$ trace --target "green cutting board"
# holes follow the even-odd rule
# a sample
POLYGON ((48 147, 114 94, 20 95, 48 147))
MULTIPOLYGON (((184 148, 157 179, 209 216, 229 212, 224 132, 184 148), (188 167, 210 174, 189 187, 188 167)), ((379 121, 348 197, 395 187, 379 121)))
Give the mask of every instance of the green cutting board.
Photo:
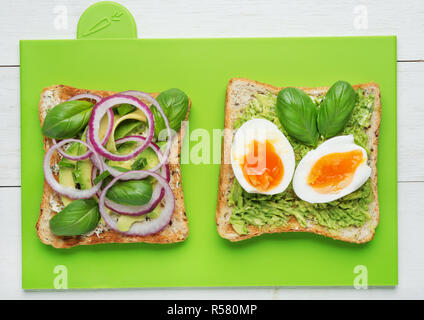
POLYGON ((55 270, 56 266, 66 266, 69 288, 175 287, 210 286, 341 285, 352 286, 356 275, 353 270, 359 265, 366 266, 368 273, 368 285, 397 285, 397 176, 396 153, 396 37, 380 37, 199 39, 55 40, 20 41, 21 65, 22 265, 22 285, 24 289, 54 288, 55 270), (186 151, 198 143, 189 139, 190 132, 197 128, 204 128, 212 135, 212 129, 223 128, 225 96, 228 80, 233 77, 243 77, 278 86, 327 86, 342 78, 353 84, 375 81, 381 86, 382 115, 378 161, 378 185, 380 209, 380 221, 374 240, 362 245, 346 243, 307 233, 290 233, 266 235, 237 243, 222 239, 217 232, 215 222, 219 164, 182 164, 182 175, 186 208, 190 231, 189 237, 184 243, 170 244, 108 244, 76 247, 71 249, 58 249, 42 244, 37 237, 35 230, 43 188, 42 162, 44 153, 38 115, 38 102, 42 88, 56 84, 64 84, 81 88, 121 91, 135 89, 150 92, 158 92, 173 87, 178 87, 187 93, 192 101, 189 126, 185 141, 186 151))

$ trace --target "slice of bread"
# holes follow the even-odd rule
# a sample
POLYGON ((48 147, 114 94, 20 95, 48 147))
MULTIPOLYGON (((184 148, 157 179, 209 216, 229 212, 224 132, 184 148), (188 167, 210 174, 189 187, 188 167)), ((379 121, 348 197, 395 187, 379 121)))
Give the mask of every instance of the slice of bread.
MULTIPOLYGON (((53 234, 49 227, 49 220, 63 208, 63 204, 61 200, 61 196, 57 193, 44 181, 43 194, 40 209, 39 218, 36 225, 37 234, 42 242, 57 248, 68 248, 79 245, 87 245, 103 243, 127 243, 136 242, 159 243, 170 243, 184 241, 188 236, 188 224, 185 209, 181 179, 180 160, 181 143, 184 136, 185 127, 183 125, 178 134, 173 137, 169 161, 171 174, 170 185, 174 193, 175 199, 175 208, 170 224, 160 232, 156 234, 145 236, 127 236, 110 229, 106 226, 101 224, 92 232, 79 236, 57 236, 53 234)), ((46 88, 42 91, 39 103, 39 112, 40 124, 42 125, 48 110, 61 103, 78 94, 85 93, 92 93, 105 97, 116 93, 111 91, 103 91, 79 89, 68 86, 60 85, 56 85, 46 88)), ((48 138, 43 138, 45 152, 52 146, 52 140, 48 138)), ((55 153, 52 158, 51 165, 56 166, 60 160, 59 154, 55 153)), ((188 118, 191 102, 186 115, 186 121, 188 118)), ((150 94, 153 98, 159 94, 150 94)), ((58 174, 56 173, 54 178, 58 179, 58 174)))
MULTIPOLYGON (((306 227, 302 227, 294 217, 290 218, 287 224, 283 226, 260 226, 248 225, 248 235, 239 235, 233 228, 229 221, 232 213, 232 208, 227 203, 227 198, 233 184, 234 176, 230 161, 231 146, 233 139, 234 130, 224 130, 219 181, 219 187, 216 214, 216 221, 218 232, 222 237, 234 241, 240 241, 267 233, 298 232, 311 232, 347 242, 362 243, 372 240, 379 221, 379 209, 377 187, 377 150, 381 113, 380 90, 377 83, 369 83, 352 86, 356 89, 361 87, 366 95, 373 94, 375 98, 374 109, 371 118, 371 125, 367 130, 370 155, 367 163, 372 169, 371 178, 371 188, 375 199, 369 206, 370 219, 361 227, 350 227, 338 230, 332 230, 322 226, 308 219, 306 227)), ((232 129, 239 114, 257 94, 271 94, 276 96, 282 88, 242 78, 234 78, 229 81, 226 96, 224 128, 232 129)), ((298 87, 309 95, 317 97, 326 93, 329 87, 322 87, 312 88, 298 87)))

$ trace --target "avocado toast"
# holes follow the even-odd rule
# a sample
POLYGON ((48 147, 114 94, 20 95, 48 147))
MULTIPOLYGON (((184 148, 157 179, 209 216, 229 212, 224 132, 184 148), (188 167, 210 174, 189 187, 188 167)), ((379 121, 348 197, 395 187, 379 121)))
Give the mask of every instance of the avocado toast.
MULTIPOLYGON (((171 142, 169 158, 168 158, 170 178, 169 185, 172 191, 175 201, 175 206, 170 220, 167 226, 156 233, 142 236, 138 235, 130 235, 113 230, 101 219, 96 227, 91 231, 80 235, 64 236, 57 235, 52 232, 49 224, 51 219, 59 213, 65 206, 64 201, 67 200, 51 188, 45 179, 39 217, 36 226, 38 236, 43 243, 51 245, 57 248, 67 248, 79 245, 86 245, 102 243, 124 243, 137 242, 160 243, 169 243, 182 241, 186 239, 188 235, 188 227, 183 195, 180 166, 180 156, 181 144, 184 133, 184 122, 181 127, 173 137, 171 142)), ((48 112, 55 106, 66 101, 71 98, 78 95, 87 93, 97 95, 103 98, 114 94, 117 92, 79 89, 68 86, 60 85, 44 88, 41 94, 39 105, 39 116, 42 127, 48 112)), ((51 158, 50 165, 53 169, 53 175, 56 180, 59 180, 60 170, 59 164, 64 158, 57 153, 54 153, 51 158)), ((47 137, 43 137, 44 149, 47 152, 53 145, 53 140, 47 137)), ((187 121, 190 108, 190 102, 188 98, 188 104, 187 110, 183 117, 187 121)), ((158 94, 151 94, 151 97, 156 98, 158 94)))
MULTIPOLYGON (((295 232, 310 232, 349 242, 362 243, 372 240, 379 221, 379 210, 377 188, 377 153, 379 129, 381 116, 380 89, 376 83, 361 84, 353 86, 357 94, 357 100, 351 118, 341 133, 348 135, 352 134, 356 142, 368 152, 367 164, 371 169, 370 177, 366 183, 354 192, 338 200, 322 204, 312 204, 298 198, 290 185, 283 193, 275 195, 261 195, 245 192, 235 178, 230 162, 231 150, 235 132, 242 124, 251 119, 262 118, 272 122, 287 135, 275 111, 276 100, 281 88, 242 78, 232 78, 228 84, 226 97, 224 126, 225 130, 223 139, 216 218, 218 232, 224 238, 234 241, 238 241, 268 233, 295 232)), ((318 88, 299 88, 309 96, 318 108, 330 87, 320 87, 318 88)), ((293 147, 297 164, 313 148, 301 144, 288 136, 293 147)))

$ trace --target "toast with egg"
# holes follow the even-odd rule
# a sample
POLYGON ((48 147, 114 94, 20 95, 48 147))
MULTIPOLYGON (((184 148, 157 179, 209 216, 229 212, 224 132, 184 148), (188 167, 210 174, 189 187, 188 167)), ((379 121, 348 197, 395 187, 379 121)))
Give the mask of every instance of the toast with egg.
MULTIPOLYGON (((52 233, 49 226, 49 222, 51 218, 63 209, 63 205, 60 194, 56 192, 44 181, 42 201, 41 201, 39 217, 36 226, 37 234, 40 240, 45 244, 51 245, 56 248, 68 248, 80 245, 87 245, 105 243, 131 243, 135 242, 158 243, 170 243, 184 241, 188 236, 188 224, 186 214, 181 180, 180 159, 181 145, 185 130, 184 123, 179 132, 173 137, 169 162, 171 176, 170 181, 170 185, 175 197, 175 209, 171 220, 168 226, 158 233, 146 236, 130 236, 122 234, 110 229, 107 225, 100 223, 95 230, 87 234, 78 236, 58 236, 52 233)), ((43 89, 39 102, 39 114, 41 127, 48 111, 58 104, 63 102, 76 95, 84 93, 90 93, 105 97, 117 93, 110 91, 86 90, 63 85, 55 85, 43 89)), ((52 145, 52 139, 43 137, 44 149, 46 153, 52 145)), ((52 156, 51 166, 57 165, 61 158, 57 153, 52 156)), ((191 103, 189 99, 189 105, 186 116, 186 120, 188 119, 191 103)), ((152 93, 151 96, 156 98, 159 93, 152 93)), ((58 174, 55 174, 55 178, 58 179, 58 174)))
MULTIPOLYGON (((351 227, 335 230, 329 229, 316 223, 313 219, 308 219, 305 227, 301 226, 295 218, 291 217, 285 226, 260 226, 248 225, 248 234, 240 235, 234 230, 230 222, 230 218, 232 214, 232 207, 228 205, 227 199, 235 178, 230 162, 232 141, 234 136, 234 130, 224 130, 221 159, 216 216, 217 229, 220 236, 231 241, 240 241, 267 233, 300 232, 309 232, 348 242, 359 243, 364 243, 373 239, 379 220, 379 208, 377 188, 377 159, 379 130, 381 117, 380 89, 377 83, 367 83, 352 86, 355 90, 362 87, 365 95, 374 95, 374 108, 371 115, 371 125, 365 130, 368 137, 368 147, 370 151, 368 163, 372 170, 370 178, 371 182, 371 189, 374 197, 368 208, 370 218, 360 227, 351 227)), ((278 87, 243 78, 234 78, 229 81, 226 94, 224 129, 233 129, 238 116, 254 97, 257 94, 271 94, 276 97, 283 87, 278 87)), ((328 91, 329 87, 320 87, 312 88, 298 87, 310 96, 317 97, 323 95, 328 91)))

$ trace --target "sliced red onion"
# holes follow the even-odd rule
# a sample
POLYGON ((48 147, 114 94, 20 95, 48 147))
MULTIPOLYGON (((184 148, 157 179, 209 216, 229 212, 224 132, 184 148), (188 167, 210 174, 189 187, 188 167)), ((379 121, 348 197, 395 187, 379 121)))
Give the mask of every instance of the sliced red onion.
MULTIPOLYGON (((97 167, 93 165, 92 167, 91 178, 91 182, 92 186, 95 186, 94 181, 95 177, 96 179, 96 174, 98 170, 98 168, 97 167)), ((99 189, 96 193, 97 197, 100 197, 101 191, 100 187, 99 189)), ((100 181, 99 184, 102 185, 102 181, 100 181)))
POLYGON ((158 101, 151 96, 147 93, 135 90, 129 90, 131 91, 127 91, 121 92, 121 94, 135 97, 141 101, 143 102, 144 101, 151 104, 155 106, 161 115, 164 121, 167 131, 168 142, 164 153, 166 159, 168 159, 171 147, 172 137, 172 132, 169 123, 168 119, 158 101))
MULTIPOLYGON (((167 159, 162 152, 157 144, 152 141, 151 141, 149 145, 150 148, 152 148, 158 156, 159 162, 156 166, 150 169, 145 171, 151 172, 155 172, 160 169, 161 169, 161 176, 165 178, 168 182, 170 181, 170 177, 169 166, 167 162, 167 159)), ((146 140, 146 138, 142 136, 138 135, 131 135, 117 140, 114 142, 118 145, 127 142, 132 141, 137 142, 142 141, 142 142, 146 140)), ((120 173, 118 174, 122 173, 117 170, 114 170, 120 173)))
MULTIPOLYGON (((93 164, 93 166, 99 169, 103 167, 103 168, 105 167, 105 163, 102 158, 102 157, 98 155, 97 157, 94 156, 95 152, 94 153, 92 152, 89 157, 93 164)), ((89 145, 94 149, 90 142, 89 134, 89 130, 87 130, 86 133, 86 140, 89 145)))
POLYGON ((79 94, 72 97, 67 100, 68 101, 78 100, 83 99, 88 99, 96 101, 97 104, 102 98, 101 96, 95 94, 89 93, 82 93, 84 94, 79 94))
POLYGON ((106 196, 105 202, 105 206, 111 210, 122 215, 139 216, 146 214, 152 211, 161 201, 165 195, 165 191, 163 187, 158 183, 154 187, 151 198, 146 204, 139 206, 123 205, 110 200, 106 196))
MULTIPOLYGON (((114 118, 113 110, 109 108, 108 115, 108 129, 105 135, 102 140, 102 145, 106 144, 113 130, 114 118)), ((90 157, 92 153, 91 151, 87 150, 87 152, 82 155, 76 156, 70 155, 68 154, 64 151, 58 148, 58 152, 64 157, 71 160, 75 161, 79 161, 84 160, 90 157)), ((95 100, 97 104, 102 98, 99 96, 94 94, 88 93, 84 93, 86 94, 81 94, 74 96, 67 100, 68 101, 78 100, 81 99, 90 99, 95 100)), ((57 140, 53 139, 52 138, 53 144, 57 144, 57 140)), ((86 136, 86 141, 90 141, 87 139, 88 131, 87 129, 86 136)))
MULTIPOLYGON (((163 159, 160 169, 161 176, 165 178, 169 182, 171 178, 169 170, 169 165, 167 160, 164 156, 158 145, 152 141, 151 141, 149 145, 156 153, 159 159, 159 163, 163 159)), ((139 136, 128 136, 117 140, 118 144, 123 143, 129 141, 145 141, 146 138, 139 136)), ((114 178, 122 174, 122 172, 110 166, 103 160, 103 165, 104 169, 108 171, 114 178)), ((159 165, 157 165, 152 169, 144 171, 156 172, 159 168, 159 165)), ((122 178, 122 180, 131 180, 134 178, 130 175, 122 178)), ((135 175, 138 177, 140 174, 135 175)), ((92 159, 93 163, 96 163, 93 161, 92 159)), ((139 172, 141 171, 136 171, 139 172)))
MULTIPOLYGON (((67 154, 67 153, 59 148, 58 147, 58 152, 64 157, 70 160, 75 161, 79 161, 84 160, 90 157, 92 153, 88 148, 87 152, 82 155, 80 155, 76 156, 67 154)), ((53 145, 57 145, 57 141, 54 139, 52 139, 53 145)), ((64 141, 63 139, 62 141, 64 141)))
MULTIPOLYGON (((165 190, 158 184, 156 184, 153 191, 152 196, 148 203, 140 206, 132 206, 119 204, 106 198, 105 203, 106 207, 120 214, 138 216, 145 214, 153 210, 157 206, 164 196, 165 190)), ((170 174, 169 167, 159 147, 152 141, 149 146, 155 151, 159 159, 159 164, 150 170, 144 170, 147 172, 156 172, 159 168, 162 177, 168 182, 170 181, 170 174)), ((116 141, 116 145, 131 141, 137 142, 141 141, 145 141, 145 138, 141 136, 127 136, 116 141)), ((105 164, 109 170, 109 167, 113 173, 111 173, 114 177, 122 175, 122 172, 110 167, 105 164)), ((125 178, 121 178, 121 180, 131 180, 135 177, 129 173, 125 178)), ((142 176, 139 171, 134 171, 137 172, 136 177, 141 178, 142 176)), ((146 173, 144 177, 149 176, 146 173)))
MULTIPOLYGON (((108 124, 108 128, 105 135, 102 140, 101 143, 103 146, 106 145, 106 144, 110 137, 113 131, 114 121, 114 114, 112 109, 109 109, 107 113, 108 113, 108 117, 109 121, 108 124)), ((88 130, 87 131, 88 133, 88 130)))
MULTIPOLYGON (((152 211, 160 202, 164 198, 165 191, 160 184, 156 184, 153 190, 152 196, 148 203, 140 206, 123 205, 115 202, 106 198, 105 203, 106 207, 115 212, 121 214, 125 215, 138 216, 145 214, 152 211)), ((169 183, 170 177, 169 166, 167 164, 161 167, 161 176, 169 183)), ((98 169, 93 165, 91 176, 91 182, 94 187, 94 182, 98 169)), ((118 144, 129 141, 140 141, 140 139, 136 139, 121 141, 121 140, 126 138, 123 138, 117 141, 118 144)), ((122 175, 122 172, 114 169, 106 165, 108 169, 110 168, 118 173, 117 176, 122 175)), ((131 175, 129 175, 121 180, 131 180, 131 175)), ((101 189, 96 194, 99 198, 101 193, 101 189)), ((151 144, 154 144, 160 153, 159 147, 151 141, 151 144)), ((138 138, 140 136, 134 136, 138 138)), ((137 176, 140 177, 139 173, 137 176)))
POLYGON ((167 226, 171 219, 175 208, 175 199, 172 190, 166 180, 156 173, 139 171, 130 171, 121 174, 121 175, 113 179, 103 190, 99 199, 99 209, 102 217, 108 226, 115 231, 128 235, 132 235, 145 236, 157 233, 167 226), (136 173, 140 175, 133 180, 139 180, 144 178, 144 174, 154 177, 159 185, 165 190, 165 205, 161 212, 159 217, 150 221, 136 222, 132 225, 128 231, 124 232, 120 231, 117 226, 117 222, 108 213, 105 205, 106 195, 109 189, 119 180, 126 175, 132 175, 136 173))
MULTIPOLYGON (((43 163, 44 175, 47 182, 54 190, 60 194, 72 199, 87 199, 91 197, 97 193, 100 189, 102 183, 99 183, 91 188, 86 190, 81 190, 71 187, 66 187, 57 182, 52 173, 50 165, 51 157, 55 151, 67 143, 72 142, 76 142, 80 143, 84 145, 98 158, 100 157, 95 153, 93 148, 89 145, 83 141, 75 139, 65 139, 54 145, 46 152, 43 163)), ((99 171, 103 172, 102 166, 99 171)), ((100 159, 97 160, 100 161, 100 159)))
POLYGON ((88 126, 89 136, 90 142, 96 151, 98 153, 108 159, 115 161, 126 161, 136 156, 148 147, 154 135, 154 118, 150 109, 141 101, 131 96, 119 94, 115 94, 105 98, 95 105, 92 112, 88 126), (149 130, 148 135, 144 143, 129 154, 125 155, 117 155, 110 152, 103 146, 99 140, 100 121, 106 112, 118 104, 129 104, 133 105, 144 113, 148 121, 149 130))

